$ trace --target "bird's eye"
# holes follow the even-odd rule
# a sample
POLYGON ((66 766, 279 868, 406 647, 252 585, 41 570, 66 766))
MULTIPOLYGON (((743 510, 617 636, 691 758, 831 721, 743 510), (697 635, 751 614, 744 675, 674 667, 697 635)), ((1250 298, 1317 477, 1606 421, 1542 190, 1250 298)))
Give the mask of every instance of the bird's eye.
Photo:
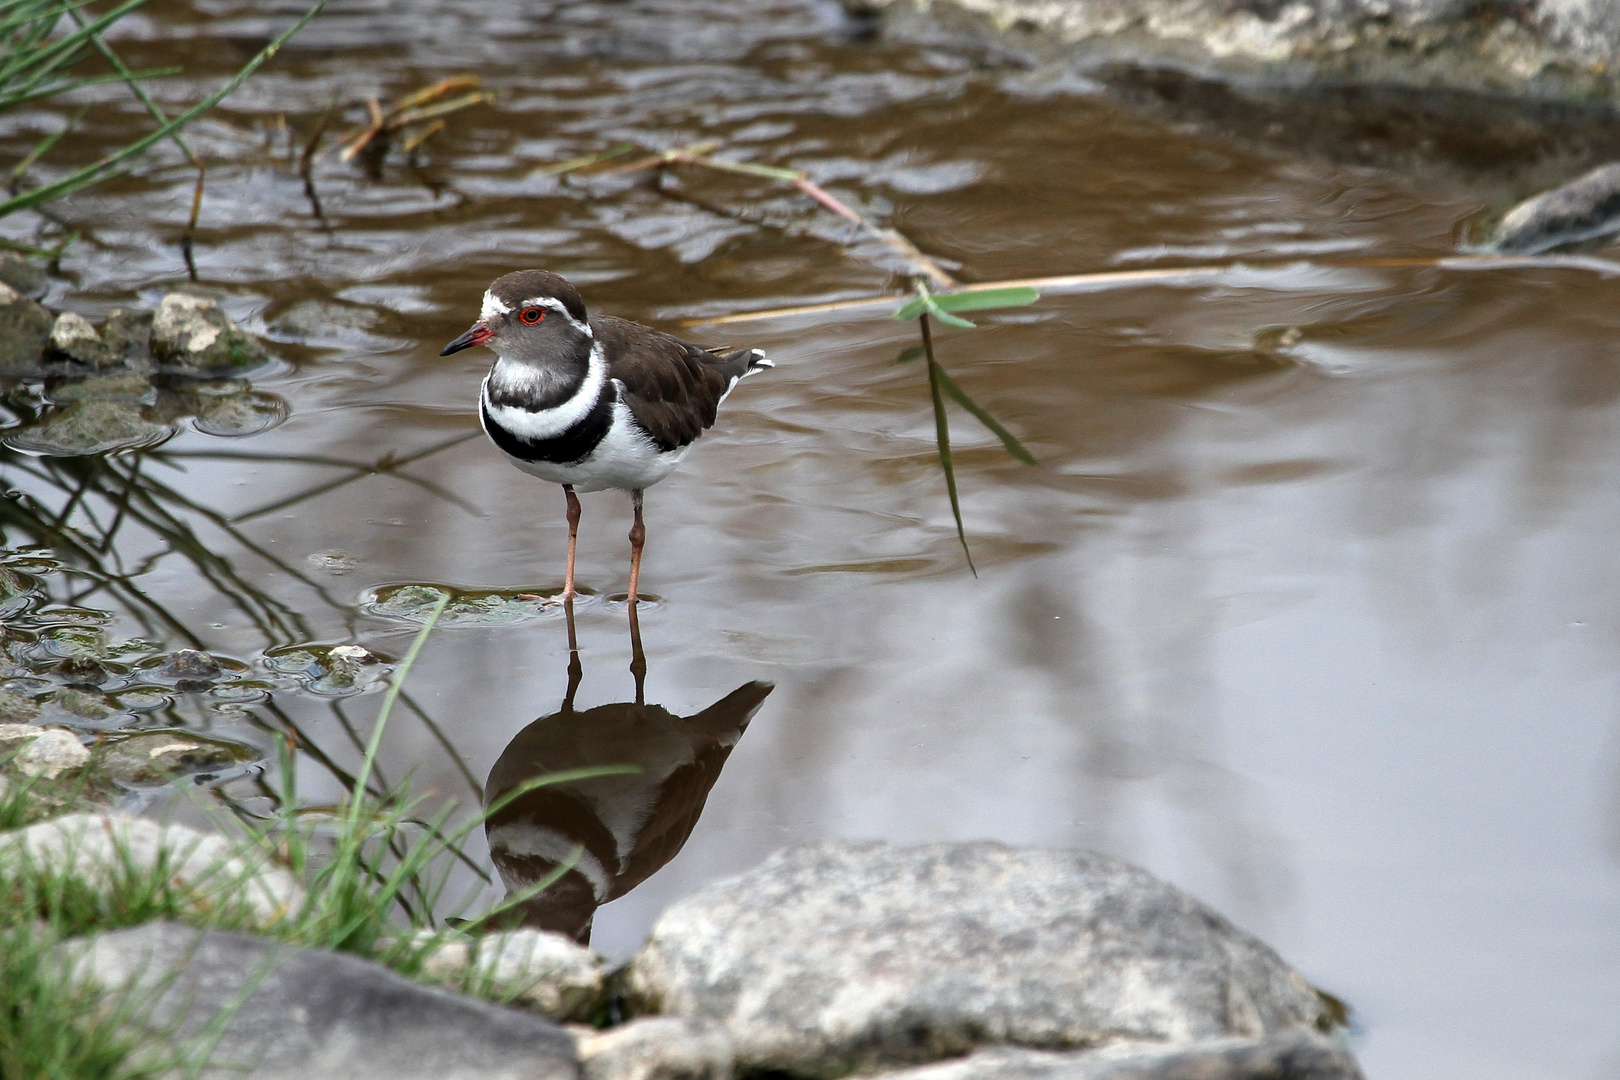
POLYGON ((540 322, 543 318, 545 313, 543 308, 535 307, 530 307, 522 310, 519 317, 523 323, 532 325, 540 322))

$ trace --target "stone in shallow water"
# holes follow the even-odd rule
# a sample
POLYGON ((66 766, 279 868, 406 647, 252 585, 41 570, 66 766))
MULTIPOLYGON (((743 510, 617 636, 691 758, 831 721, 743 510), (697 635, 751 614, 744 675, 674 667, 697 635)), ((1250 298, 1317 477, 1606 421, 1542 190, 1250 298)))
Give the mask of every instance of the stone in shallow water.
POLYGON ((83 316, 75 312, 63 312, 57 316, 50 333, 50 349, 55 357, 92 370, 115 366, 120 358, 108 347, 95 327, 83 316))
POLYGON ((32 720, 40 714, 40 706, 25 696, 9 691, 0 691, 0 724, 13 725, 32 720))
POLYGON ((221 396, 212 396, 199 398, 193 425, 202 433, 223 437, 242 437, 261 433, 277 426, 285 420, 290 410, 284 399, 272 394, 260 392, 250 392, 221 396))
POLYGON ((1056 1052, 1010 1047, 990 1047, 960 1059, 881 1074, 884 1080, 1361 1080, 1361 1073, 1349 1052, 1325 1035, 1305 1029, 1295 1029, 1265 1038, 1216 1040, 1188 1045, 1165 1045, 1137 1042, 1120 1043, 1097 1051, 1056 1052))
POLYGON ((262 924, 273 924, 304 903, 304 889, 289 872, 270 866, 261 852, 232 844, 222 836, 206 834, 178 825, 165 826, 149 820, 114 814, 71 814, 0 835, 0 872, 9 877, 36 874, 74 879, 92 890, 107 892, 124 882, 148 880, 161 872, 175 891, 192 901, 201 915, 237 907, 245 917, 262 924))
POLYGON ((0 282, 0 375, 27 376, 40 372, 54 319, 45 309, 7 284, 0 282))
POLYGON ((1503 253, 1535 254, 1620 233, 1620 163, 1601 166, 1562 186, 1535 196, 1513 207, 1502 219, 1487 244, 1490 249, 1503 253))
POLYGON ((182 374, 205 375, 228 374, 256 367, 268 359, 264 349, 257 341, 238 327, 214 300, 182 293, 171 293, 163 298, 155 314, 151 329, 151 350, 161 368, 182 374))
POLYGON ((64 403, 79 401, 111 401, 146 404, 157 401, 157 392, 145 375, 133 372, 122 371, 114 373, 95 375, 58 382, 49 388, 48 395, 53 402, 64 403))
POLYGON ((425 957, 422 972, 433 979, 458 981, 470 975, 474 990, 481 995, 516 1002, 554 1019, 585 1018, 601 999, 605 977, 599 962, 589 950, 559 934, 532 928, 490 933, 474 939, 448 939, 425 957))
POLYGON ((1050 1048, 1086 1047, 1126 1038, 1185 1044, 1233 1036, 1256 1037, 1326 1022, 1316 991, 1267 947, 1188 895, 1122 861, 1095 853, 1011 848, 989 842, 897 847, 874 841, 842 841, 788 849, 747 874, 711 884, 666 910, 630 970, 629 994, 642 1009, 720 1022, 736 1041, 738 1067, 824 1077, 963 1054, 982 1044, 1003 1042, 1050 1048))
POLYGON ((351 956, 282 944, 251 936, 157 923, 58 945, 58 954, 78 975, 127 998, 135 1024, 154 1038, 154 1053, 211 1043, 207 1067, 193 1075, 209 1080, 576 1080, 579 1070, 571 1037, 560 1027, 544 1019, 417 985, 378 965, 351 956))
POLYGON ((451 598, 437 623, 441 626, 492 626, 509 625, 561 613, 564 607, 556 597, 560 589, 541 591, 460 589, 448 586, 411 583, 377 588, 362 600, 363 609, 371 614, 420 623, 425 621, 442 595, 449 593, 451 598))
POLYGON ((729 1035, 718 1024, 685 1018, 649 1016, 603 1031, 586 1030, 575 1035, 585 1080, 731 1080, 733 1073, 733 1048, 729 1035))
POLYGON ((6 444, 20 450, 51 456, 81 456, 157 445, 170 437, 175 430, 172 426, 147 419, 141 406, 130 402, 87 400, 74 402, 63 409, 53 411, 35 424, 9 435, 5 440, 6 444))
POLYGON ((183 777, 216 776, 235 771, 245 764, 259 759, 259 753, 251 746, 196 735, 182 731, 143 731, 138 733, 104 736, 96 749, 98 766, 113 780, 127 787, 161 787, 183 777))
POLYGON ((78 769, 89 761, 90 753, 74 734, 62 729, 50 728, 39 730, 35 738, 22 747, 11 761, 11 765, 24 775, 54 779, 67 772, 78 769))
POLYGON ((142 310, 130 311, 115 309, 109 313, 100 330, 101 337, 119 364, 133 371, 150 374, 156 370, 151 341, 154 313, 142 310))

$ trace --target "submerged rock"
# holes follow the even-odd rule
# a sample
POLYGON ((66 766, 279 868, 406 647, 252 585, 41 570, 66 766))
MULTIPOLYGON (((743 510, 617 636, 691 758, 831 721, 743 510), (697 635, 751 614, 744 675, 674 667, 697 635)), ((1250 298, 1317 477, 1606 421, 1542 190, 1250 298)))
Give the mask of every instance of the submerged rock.
POLYGON ((1048 1048, 1078 1048, 1131 1039, 1184 1044, 1230 1037, 1256 1038, 1327 1023, 1322 1002, 1309 984, 1265 945, 1179 890, 1124 862, 1096 853, 1011 848, 988 842, 899 847, 869 841, 825 843, 782 851, 751 872, 703 888, 665 911, 629 972, 630 999, 643 1009, 719 1022, 731 1033, 743 1071, 775 1070, 820 1077, 962 1055, 985 1043, 1009 1043, 1048 1048))
POLYGON ((243 392, 223 395, 190 395, 195 414, 194 426, 203 433, 223 437, 240 437, 257 434, 275 427, 285 420, 288 414, 288 407, 284 399, 272 394, 260 392, 243 392))
POLYGON ((58 945, 57 954, 70 972, 109 991, 108 1011, 148 1037, 147 1049, 136 1057, 160 1061, 176 1050, 205 1053, 207 1066, 183 1075, 222 1080, 575 1080, 579 1071, 572 1040, 564 1029, 546 1020, 415 984, 376 964, 352 956, 293 946, 243 934, 197 930, 171 923, 155 923, 58 945))
POLYGON ((36 423, 7 435, 6 444, 20 450, 52 456, 79 456, 152 446, 169 438, 175 432, 171 425, 148 419, 143 406, 127 401, 84 400, 71 403, 66 407, 49 413, 36 423))
POLYGON ((48 311, 7 284, 0 282, 0 376, 29 376, 40 369, 54 320, 48 311))
POLYGON ((40 713, 40 706, 29 698, 11 691, 0 691, 0 725, 16 725, 35 719, 40 713))
POLYGON ((557 1020, 584 1018, 597 1006, 604 991, 604 973, 598 960, 588 949, 561 935, 531 928, 490 933, 477 938, 447 940, 424 958, 423 973, 431 978, 465 985, 478 995, 518 1003, 557 1020))
POLYGON ((96 751, 97 764, 108 778, 126 787, 161 787, 185 777, 216 777, 259 759, 259 752, 247 745, 199 736, 183 731, 143 731, 103 737, 96 751))
POLYGON ((259 342, 239 328, 214 300, 182 293, 171 293, 162 299, 151 326, 151 351, 162 369, 182 374, 210 376, 244 371, 262 364, 268 356, 259 342))
POLYGON ((1489 249, 1504 253, 1537 254, 1565 246, 1585 243, 1620 233, 1620 163, 1611 163, 1597 168, 1566 184, 1521 202, 1504 216, 1487 243, 1489 249))
POLYGON ((1303 1028, 1264 1038, 1218 1040, 1178 1046, 1128 1041, 1095 1051, 1055 1052, 1009 1047, 987 1048, 961 1059, 882 1074, 883 1080, 1361 1080, 1361 1072, 1349 1052, 1329 1037, 1303 1028))
POLYGON ((163 882, 201 915, 236 910, 253 922, 272 925, 303 903, 304 889, 288 872, 271 866, 262 852, 235 845, 222 836, 201 833, 179 825, 161 825, 153 821, 114 814, 72 814, 0 835, 0 872, 11 878, 30 875, 71 879, 94 891, 108 893, 129 882, 163 882))
POLYGON ((650 1017, 636 1020, 604 1031, 586 1031, 575 1035, 585 1080, 732 1080, 734 1051, 730 1037, 721 1026, 709 1022, 677 1017, 650 1017))
POLYGON ((148 404, 156 400, 156 390, 146 375, 126 370, 74 379, 51 386, 49 396, 53 402, 68 403, 78 401, 97 401, 148 404))

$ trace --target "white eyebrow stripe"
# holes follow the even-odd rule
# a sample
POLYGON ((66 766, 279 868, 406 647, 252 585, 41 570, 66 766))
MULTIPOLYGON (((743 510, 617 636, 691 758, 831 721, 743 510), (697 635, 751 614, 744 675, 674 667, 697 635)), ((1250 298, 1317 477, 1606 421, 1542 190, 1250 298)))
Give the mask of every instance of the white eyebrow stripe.
POLYGON ((480 320, 487 322, 500 315, 508 314, 511 309, 491 292, 487 291, 483 297, 480 315, 480 320))
POLYGON ((594 338, 594 334, 588 324, 580 322, 572 315, 561 301, 553 297, 537 297, 523 301, 521 307, 536 306, 544 307, 561 315, 588 337, 594 338))

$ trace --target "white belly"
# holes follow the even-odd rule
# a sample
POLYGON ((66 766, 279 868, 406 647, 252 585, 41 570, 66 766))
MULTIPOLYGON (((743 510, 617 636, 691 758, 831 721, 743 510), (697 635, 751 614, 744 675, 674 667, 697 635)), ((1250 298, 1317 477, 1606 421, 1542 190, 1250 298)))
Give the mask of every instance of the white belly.
POLYGON ((529 462, 508 458, 517 467, 530 474, 553 483, 572 485, 579 493, 609 489, 635 490, 647 488, 668 476, 685 456, 691 444, 666 453, 661 451, 635 428, 627 408, 622 401, 614 401, 612 423, 607 434, 592 452, 580 462, 564 464, 529 462))

